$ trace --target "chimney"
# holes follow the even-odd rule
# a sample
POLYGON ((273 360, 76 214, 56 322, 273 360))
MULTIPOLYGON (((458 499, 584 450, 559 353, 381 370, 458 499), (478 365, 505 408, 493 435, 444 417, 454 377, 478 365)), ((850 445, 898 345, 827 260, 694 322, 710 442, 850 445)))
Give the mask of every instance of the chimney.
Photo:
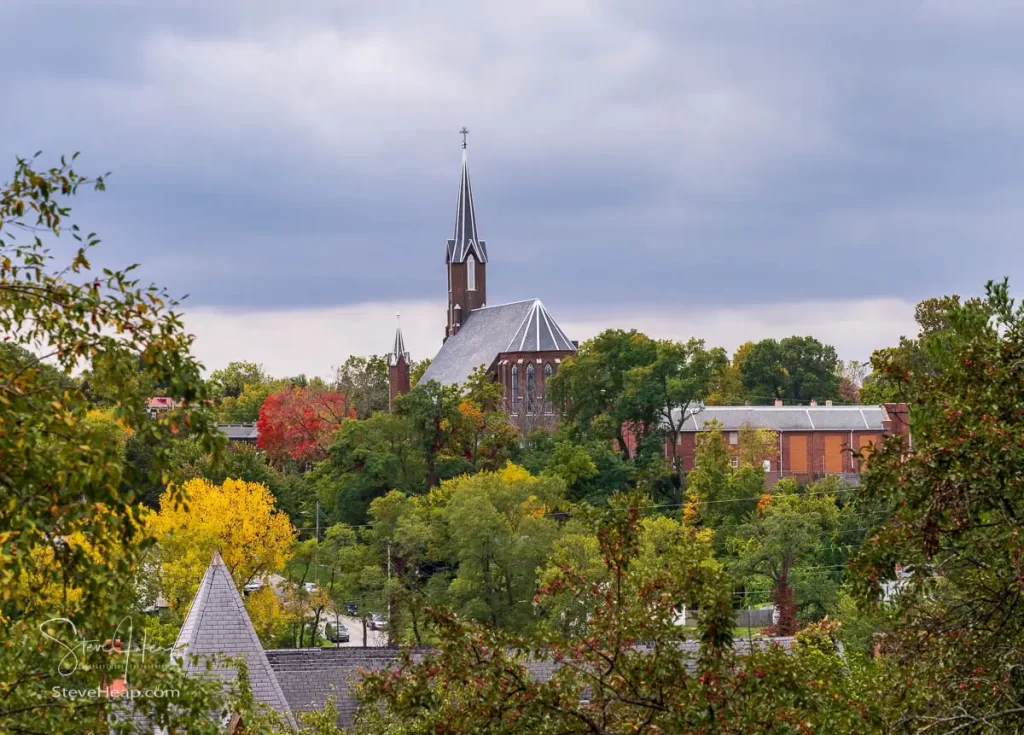
POLYGON ((828 407, 832 407, 833 405, 833 401, 831 400, 826 400, 825 404, 827 408, 828 407))
POLYGON ((776 399, 774 405, 777 407, 782 407, 784 402, 780 399, 776 399))
POLYGON ((815 407, 817 406, 817 402, 815 399, 811 399, 809 405, 811 407, 815 407))

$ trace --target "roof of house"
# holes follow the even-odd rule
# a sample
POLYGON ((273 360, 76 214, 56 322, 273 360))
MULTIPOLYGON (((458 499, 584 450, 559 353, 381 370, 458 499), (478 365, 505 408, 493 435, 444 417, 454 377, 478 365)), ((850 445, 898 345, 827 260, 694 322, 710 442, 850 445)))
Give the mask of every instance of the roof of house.
POLYGON ((297 723, 244 607, 241 597, 219 552, 215 553, 198 589, 175 644, 175 651, 179 652, 187 672, 196 675, 211 674, 233 684, 237 677, 237 670, 225 662, 226 658, 244 657, 254 698, 280 713, 295 728, 297 723), (198 656, 202 660, 196 665, 190 660, 190 656, 198 656), (212 663, 208 671, 204 665, 207 660, 212 663))
POLYGON ((258 430, 255 424, 217 424, 217 429, 227 436, 228 439, 235 441, 250 440, 255 441, 258 437, 258 430))
MULTIPOLYGON (((358 706, 353 684, 357 683, 361 672, 380 670, 393 664, 399 655, 398 648, 375 648, 344 647, 267 650, 267 656, 294 713, 323 710, 328 698, 333 698, 338 714, 337 725, 342 728, 352 726, 358 706)), ((523 661, 529 675, 534 681, 543 682, 551 678, 562 664, 553 659, 530 658, 523 661)), ((751 639, 737 638, 734 645, 738 652, 744 653, 754 648, 764 648, 770 645, 789 646, 793 638, 763 638, 751 639)), ((689 659, 688 668, 692 673, 696 668, 696 658, 699 651, 699 641, 686 641, 679 644, 689 659)), ((434 649, 424 647, 413 650, 413 660, 417 661, 430 654, 434 649)), ((648 651, 650 646, 641 644, 634 647, 639 651, 648 651)))
POLYGON ((453 239, 449 240, 447 246, 447 261, 451 263, 462 263, 472 251, 480 262, 487 263, 487 251, 485 242, 479 239, 475 216, 475 208, 470 180, 466 149, 463 147, 461 174, 453 239))
POLYGON ((457 333, 447 339, 421 378, 421 382, 436 380, 444 385, 463 383, 478 366, 490 367, 502 352, 574 352, 576 348, 557 324, 539 299, 531 299, 497 306, 484 307, 469 312, 457 333))
MULTIPOLYGON (((882 405, 844 405, 840 406, 708 406, 687 417, 682 430, 686 432, 704 431, 712 421, 717 421, 723 431, 737 431, 747 424, 753 427, 783 432, 808 431, 884 431, 886 427, 883 422, 889 419, 882 405)), ((675 420, 680 417, 679 408, 672 413, 675 420)))

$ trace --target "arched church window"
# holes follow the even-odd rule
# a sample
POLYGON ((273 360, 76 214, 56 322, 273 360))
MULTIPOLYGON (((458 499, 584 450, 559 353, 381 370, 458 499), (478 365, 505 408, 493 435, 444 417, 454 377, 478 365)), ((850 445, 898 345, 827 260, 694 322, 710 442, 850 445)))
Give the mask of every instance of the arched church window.
POLYGON ((472 291, 476 290, 476 259, 471 252, 466 258, 467 278, 467 290, 472 291))
POLYGON ((544 402, 544 410, 545 414, 553 414, 553 409, 552 402, 547 397, 547 392, 549 388, 548 384, 553 372, 552 367, 550 363, 546 363, 544 367, 544 386, 543 390, 545 399, 544 402))
POLYGON ((518 414, 519 387, 519 379, 518 368, 517 364, 512 366, 511 381, 512 405, 512 414, 518 414))
POLYGON ((529 364, 526 371, 527 379, 527 394, 526 398, 527 402, 527 406, 526 413, 531 416, 535 411, 536 386, 535 383, 535 370, 533 364, 529 364))

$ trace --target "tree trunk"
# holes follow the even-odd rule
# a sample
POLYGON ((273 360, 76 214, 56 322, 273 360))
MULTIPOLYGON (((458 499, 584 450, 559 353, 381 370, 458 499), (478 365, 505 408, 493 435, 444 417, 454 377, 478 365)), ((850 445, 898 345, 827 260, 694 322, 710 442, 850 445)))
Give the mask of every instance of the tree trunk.
POLYGON ((792 636, 797 631, 796 610, 796 604, 793 589, 789 582, 789 561, 784 561, 780 570, 773 595, 773 601, 779 612, 779 621, 776 627, 777 634, 781 636, 792 636))
POLYGON ((420 632, 418 626, 418 620, 414 606, 410 606, 410 613, 414 635, 414 637, 418 646, 422 646, 422 641, 420 632))

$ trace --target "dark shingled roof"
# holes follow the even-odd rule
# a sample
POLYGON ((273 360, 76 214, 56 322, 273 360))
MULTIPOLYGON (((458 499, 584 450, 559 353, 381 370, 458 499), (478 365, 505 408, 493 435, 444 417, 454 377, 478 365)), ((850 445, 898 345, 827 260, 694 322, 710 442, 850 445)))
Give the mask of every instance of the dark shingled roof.
POLYGON ((195 666, 189 659, 194 655, 214 661, 209 673, 229 683, 236 682, 237 670, 225 664, 222 658, 243 656, 246 662, 253 695, 256 701, 264 703, 283 715, 292 726, 297 727, 292 712, 248 616, 239 593, 219 552, 215 552, 190 608, 175 644, 175 650, 180 651, 186 670, 192 675, 205 676, 207 671, 202 660, 195 666))
MULTIPOLYGON (((386 668, 395 663, 399 653, 395 648, 372 648, 345 647, 341 648, 283 649, 265 651, 293 712, 321 711, 329 698, 334 698, 338 714, 337 725, 343 729, 353 724, 358 705, 354 692, 362 671, 374 671, 386 668)), ((544 682, 552 677, 562 664, 552 659, 528 659, 523 662, 530 677, 535 681, 544 682)), ((737 652, 744 654, 755 648, 765 648, 771 645, 790 646, 794 638, 737 638, 734 645, 737 652)), ((699 649, 698 641, 687 641, 679 644, 688 659, 688 669, 692 672, 696 670, 696 659, 699 649)), ((432 649, 423 647, 413 650, 413 661, 419 661, 432 653, 432 649)), ((640 644, 634 647, 639 652, 649 652, 650 646, 640 644)))
MULTIPOLYGON (((845 405, 837 406, 794 407, 790 406, 709 406, 688 417, 683 427, 684 432, 701 432, 713 421, 718 421, 723 431, 737 431, 748 422, 752 427, 784 432, 805 431, 885 431, 883 421, 888 419, 884 407, 879 405, 845 405)), ((679 413, 678 409, 672 413, 678 421, 679 413)))
POLYGON ((456 334, 448 338, 423 375, 421 382, 436 380, 444 385, 463 383, 477 366, 489 368, 501 352, 525 352, 576 351, 574 346, 539 300, 533 299, 497 306, 485 307, 471 311, 456 334))
POLYGON ((475 216, 475 208, 470 180, 467 155, 464 147, 462 158, 462 166, 453 239, 448 241, 447 250, 447 262, 454 263, 462 263, 472 251, 481 263, 487 263, 487 251, 485 242, 479 240, 475 216))

